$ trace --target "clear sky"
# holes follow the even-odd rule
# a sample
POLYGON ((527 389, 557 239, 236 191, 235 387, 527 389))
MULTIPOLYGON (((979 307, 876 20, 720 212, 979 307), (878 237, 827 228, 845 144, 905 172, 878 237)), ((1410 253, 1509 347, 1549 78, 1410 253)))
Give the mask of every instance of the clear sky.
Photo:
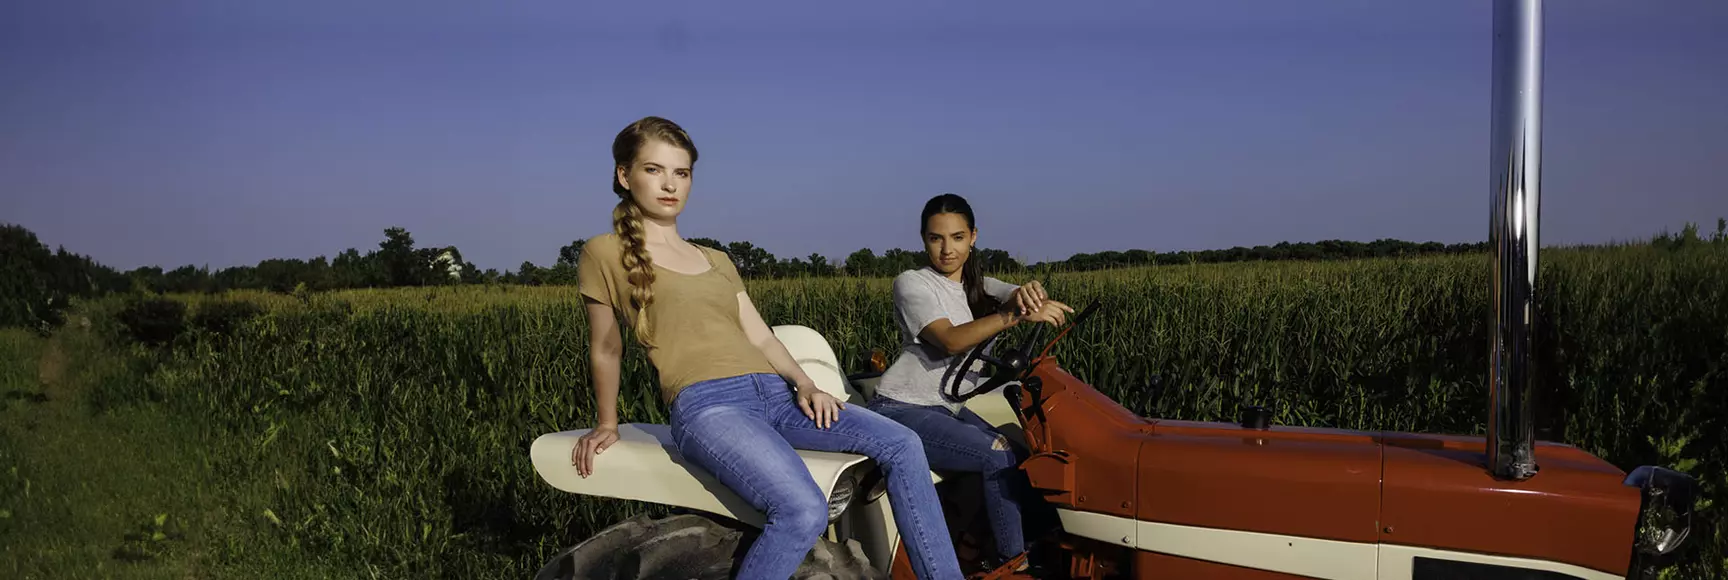
MULTIPOLYGON (((386 226, 405 226, 421 245, 454 245, 481 268, 552 263, 559 246, 609 229, 610 140, 622 126, 646 114, 667 116, 689 129, 702 153, 682 234, 754 242, 783 257, 917 246, 917 214, 925 198, 948 190, 968 197, 979 211, 981 242, 1033 262, 1110 249, 1201 249, 1335 238, 1477 241, 1487 237, 1490 7, 1488 0, 765 2, 558 2, 38 0, 0 3, 0 221, 23 224, 45 240, 117 267, 244 264, 375 248, 386 226)), ((1547 19, 1543 243, 1552 244, 1635 238, 1728 214, 1728 1, 1550 0, 1547 19)))

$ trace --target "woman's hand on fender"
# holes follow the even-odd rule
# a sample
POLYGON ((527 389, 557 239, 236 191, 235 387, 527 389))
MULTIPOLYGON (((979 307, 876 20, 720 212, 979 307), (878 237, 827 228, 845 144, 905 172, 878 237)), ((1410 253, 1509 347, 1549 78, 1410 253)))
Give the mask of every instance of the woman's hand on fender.
POLYGON ((585 478, 593 473, 595 457, 616 442, 619 438, 618 428, 614 425, 610 426, 601 425, 594 428, 579 438, 572 451, 572 462, 581 477, 585 478))

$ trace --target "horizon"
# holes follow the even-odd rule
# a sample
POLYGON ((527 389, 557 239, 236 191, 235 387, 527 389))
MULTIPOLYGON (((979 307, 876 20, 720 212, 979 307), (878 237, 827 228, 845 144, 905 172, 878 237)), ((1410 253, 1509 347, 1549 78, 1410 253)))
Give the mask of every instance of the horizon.
MULTIPOLYGON (((925 198, 950 190, 971 200, 979 215, 980 243, 1031 264, 1108 251, 1197 251, 1328 240, 1474 243, 1488 235, 1489 7, 1480 3, 1371 4, 1255 1, 1068 6, 1006 1, 980 13, 966 5, 820 6, 778 2, 726 7, 674 2, 649 13, 632 6, 520 5, 482 9, 435 3, 344 5, 322 2, 249 7, 193 2, 149 6, 79 2, 0 7, 0 83, 13 88, 0 95, 0 221, 22 225, 43 241, 123 271, 143 266, 221 268, 376 249, 386 227, 405 227, 420 247, 453 246, 480 269, 514 270, 523 260, 549 267, 562 245, 608 231, 613 196, 601 183, 616 130, 645 114, 664 115, 689 129, 702 155, 680 234, 751 243, 785 259, 818 253, 837 263, 859 248, 917 250, 915 220, 925 198)), ((1542 247, 1639 241, 1691 222, 1709 232, 1728 207, 1728 35, 1728 4, 1699 0, 1638 4, 1577 0, 1546 7, 1542 247)))
MULTIPOLYGON (((1487 239, 1447 243, 1433 240, 1402 240, 1390 238, 1371 240, 1330 239, 1314 240, 1287 240, 1275 243, 1247 246, 1167 250, 1140 248, 1124 248, 1087 251, 1042 261, 1028 261, 1010 254, 1021 266, 1031 268, 1059 264, 1085 255, 1092 256, 1109 253, 1147 252, 1153 255, 1176 254, 1202 254, 1235 250, 1275 249, 1282 245, 1314 245, 1330 242, 1367 245, 1375 242, 1390 241, 1413 245, 1440 244, 1445 247, 1489 244, 1487 239)), ((362 257, 378 250, 379 246, 344 248, 338 251, 307 256, 280 256, 264 258, 258 262, 225 266, 212 266, 208 264, 145 264, 128 268, 119 268, 71 248, 41 240, 42 245, 51 251, 62 251, 94 260, 97 265, 112 268, 123 274, 139 269, 156 268, 165 273, 184 267, 190 267, 213 275, 227 268, 252 268, 271 260, 297 260, 309 263, 322 259, 332 264, 338 254, 355 249, 362 257)), ((1684 227, 1663 229, 1644 237, 1561 244, 1546 243, 1540 246, 1542 250, 1569 250, 1610 248, 1631 245, 1651 244, 1659 236, 1683 236, 1684 227)), ((436 244, 423 244, 416 238, 415 249, 435 249, 447 253, 453 248, 461 256, 461 263, 476 268, 479 272, 494 271, 500 275, 514 275, 522 262, 502 267, 477 264, 461 254, 460 247, 436 244)), ((892 250, 921 254, 924 248, 901 247, 860 248, 836 257, 824 256, 832 266, 843 267, 851 253, 867 249, 879 260, 892 250)), ((1694 228, 1698 241, 1710 242, 1717 232, 1703 222, 1689 222, 1694 228)), ((782 254, 752 243, 754 247, 765 250, 777 261, 808 259, 809 254, 782 254)), ((712 241, 725 244, 750 240, 717 240, 700 236, 683 238, 689 242, 712 241)), ((539 269, 554 269, 558 261, 554 259, 543 263, 527 260, 539 269)), ((1385 256, 1370 256, 1359 258, 1322 258, 1326 260, 1377 259, 1385 256)), ((1165 264, 1139 264, 1119 267, 1159 267, 1165 264)), ((29 227, 23 225, 0 221, 0 226, 29 227)), ((1241 262, 1263 261, 1256 257, 1241 262)), ((1728 218, 1718 218, 1718 226, 1728 218)), ((980 250, 998 250, 980 246, 980 250)), ((1282 258, 1273 261, 1301 259, 1282 258)), ((722 251, 730 251, 723 247, 715 247, 722 251)))

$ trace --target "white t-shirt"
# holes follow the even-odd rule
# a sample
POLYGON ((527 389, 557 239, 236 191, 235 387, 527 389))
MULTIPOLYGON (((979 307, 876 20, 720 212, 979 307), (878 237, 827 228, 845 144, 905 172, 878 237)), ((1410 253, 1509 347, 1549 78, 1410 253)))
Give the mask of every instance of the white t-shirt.
MULTIPOLYGON (((948 278, 929 266, 900 273, 893 281, 893 295, 897 322, 902 333, 901 351, 893 363, 885 370, 875 394, 910 404, 945 407, 955 413, 963 405, 949 400, 943 394, 942 379, 950 364, 959 364, 957 359, 966 355, 949 355, 936 345, 926 344, 918 334, 933 321, 945 318, 956 327, 973 321, 962 283, 948 278)), ((1008 301, 1018 286, 985 276, 982 280, 984 292, 1004 302, 1008 301)), ((970 391, 977 383, 977 373, 984 363, 978 361, 967 371, 967 377, 960 388, 962 393, 970 391)))

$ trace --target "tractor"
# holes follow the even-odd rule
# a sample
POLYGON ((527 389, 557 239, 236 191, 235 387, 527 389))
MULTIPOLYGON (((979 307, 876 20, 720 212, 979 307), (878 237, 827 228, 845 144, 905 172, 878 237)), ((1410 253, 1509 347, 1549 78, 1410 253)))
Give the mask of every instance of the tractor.
MULTIPOLYGON (((1576 447, 1535 440, 1530 402, 1540 162, 1540 0, 1495 0, 1493 89, 1489 405, 1485 437, 1274 426, 1270 409, 1246 405, 1234 422, 1179 421, 1138 416, 1065 370, 1050 349, 1075 327, 1107 320, 1092 303, 1047 341, 1041 324, 1000 350, 995 336, 966 353, 941 389, 1000 429, 1025 453, 1020 468, 1053 516, 1046 533, 1028 536, 1048 578, 1393 579, 1600 580, 1642 578, 1677 555, 1686 544, 1698 488, 1691 476, 1659 466, 1640 466, 1628 473, 1576 447), (969 391, 961 392, 972 372, 982 380, 969 391)), ((564 492, 665 505, 672 515, 617 523, 547 562, 538 579, 726 578, 763 516, 711 476, 682 462, 665 424, 622 424, 619 441, 597 460, 593 475, 582 479, 568 459, 583 429, 543 434, 531 446, 532 463, 544 482, 564 492)), ((800 451, 810 475, 829 499, 831 524, 797 574, 802 578, 912 578, 879 473, 867 457, 839 453, 800 451)), ((846 376, 824 336, 805 326, 779 325, 773 330, 818 386, 853 406, 865 404, 881 372, 880 352, 865 372, 846 376)), ((976 553, 983 517, 960 474, 934 473, 958 553, 976 553)), ((976 578, 1023 578, 1016 560, 994 570, 967 570, 976 578)))

